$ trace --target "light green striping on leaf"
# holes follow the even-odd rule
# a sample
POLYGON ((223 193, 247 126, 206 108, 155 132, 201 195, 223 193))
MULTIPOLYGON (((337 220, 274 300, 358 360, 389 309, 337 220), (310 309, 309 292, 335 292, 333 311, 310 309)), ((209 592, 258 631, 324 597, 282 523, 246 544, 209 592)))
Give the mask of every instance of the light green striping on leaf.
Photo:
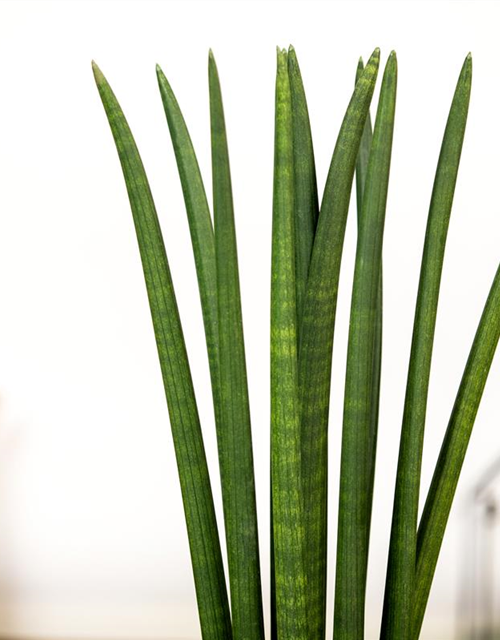
POLYGON ((301 328, 299 359, 299 384, 301 411, 301 448, 306 530, 306 565, 308 573, 308 610, 311 640, 319 640, 324 637, 326 606, 327 508, 328 421, 333 339, 340 266, 352 183, 359 146, 375 85, 379 62, 379 50, 376 48, 354 90, 339 133, 332 158, 324 193, 313 247, 301 328))
POLYGON ((96 82, 109 122, 118 152, 124 175, 132 211, 139 246, 168 406, 185 512, 203 640, 231 640, 231 623, 219 540, 211 489, 198 413, 185 345, 166 253, 155 207, 143 165, 129 127, 117 100, 99 68, 94 63, 93 68, 96 82))
POLYGON ((304 563, 304 537, 301 471, 300 425, 297 370, 297 323, 295 273, 293 136, 290 88, 287 67, 287 52, 278 50, 277 63, 274 177, 272 251, 271 310, 271 463, 276 615, 277 640, 306 640, 308 636, 306 609, 307 581, 304 563))
POLYGON ((209 60, 209 77, 215 240, 216 255, 220 372, 221 468, 222 490, 228 554, 233 630, 234 640, 263 640, 264 634, 255 489, 250 418, 240 293, 237 250, 228 148, 220 84, 214 57, 210 51, 209 60))
POLYGON ((364 618, 368 549, 369 511, 368 506, 371 476, 373 395, 374 369, 373 365, 376 333, 377 306, 381 267, 383 236, 391 157, 397 82, 397 60, 393 51, 388 59, 383 78, 369 159, 357 245, 351 307, 346 375, 341 459, 334 624, 334 640, 362 640, 364 636, 364 618))

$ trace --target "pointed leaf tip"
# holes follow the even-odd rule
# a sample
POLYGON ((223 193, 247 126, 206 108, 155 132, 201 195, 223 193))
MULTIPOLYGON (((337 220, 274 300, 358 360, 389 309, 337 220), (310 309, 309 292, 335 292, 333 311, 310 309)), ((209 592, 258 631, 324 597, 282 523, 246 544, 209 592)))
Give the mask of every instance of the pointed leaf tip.
POLYGON ((393 49, 390 54, 387 61, 386 66, 386 71, 389 72, 396 72, 397 70, 397 58, 396 53, 393 49))
POLYGON ((462 74, 466 73, 471 74, 472 72, 472 56, 471 52, 469 52, 464 61, 462 69, 462 74))
POLYGON ((102 82, 106 82, 106 80, 102 72, 97 64, 93 59, 92 62, 92 69, 95 80, 98 85, 104 83, 102 82))
POLYGON ((278 72, 283 71, 281 72, 285 71, 287 63, 287 58, 288 58, 286 49, 282 49, 279 47, 277 47, 277 60, 278 72))

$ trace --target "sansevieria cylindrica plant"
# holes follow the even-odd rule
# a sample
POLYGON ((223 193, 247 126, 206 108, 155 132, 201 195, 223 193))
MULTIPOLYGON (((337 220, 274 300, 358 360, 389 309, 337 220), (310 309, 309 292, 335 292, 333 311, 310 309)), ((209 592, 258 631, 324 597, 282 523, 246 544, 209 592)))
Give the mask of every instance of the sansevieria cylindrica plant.
MULTIPOLYGON (((366 64, 359 62, 353 91, 336 142, 322 197, 318 196, 313 146, 306 99, 295 50, 277 50, 270 330, 271 390, 271 640, 324 640, 327 616, 327 512, 328 428, 333 343, 340 268, 350 197, 356 175, 357 243, 349 328, 342 439, 335 581, 334 640, 360 640, 364 637, 365 597, 377 440, 382 348, 382 249, 396 103, 397 63, 394 51, 386 61, 373 130, 369 112, 379 69, 380 51, 376 49, 366 64)), ((95 78, 117 148, 132 209, 165 388, 182 493, 202 635, 205 640, 263 640, 264 624, 252 442, 229 156, 219 78, 214 57, 209 53, 209 74, 213 204, 211 212, 192 142, 174 93, 161 69, 157 67, 158 82, 184 194, 199 287, 210 371, 218 448, 228 566, 228 591, 201 428, 183 333, 158 217, 140 155, 118 101, 98 66, 93 64, 95 78)), ((423 440, 435 327, 445 246, 469 105, 472 65, 470 54, 463 64, 446 125, 430 203, 417 298, 401 434, 381 632, 383 640, 418 640, 440 549, 471 432, 500 333, 500 269, 494 277, 462 377, 420 521, 418 511, 423 440)))

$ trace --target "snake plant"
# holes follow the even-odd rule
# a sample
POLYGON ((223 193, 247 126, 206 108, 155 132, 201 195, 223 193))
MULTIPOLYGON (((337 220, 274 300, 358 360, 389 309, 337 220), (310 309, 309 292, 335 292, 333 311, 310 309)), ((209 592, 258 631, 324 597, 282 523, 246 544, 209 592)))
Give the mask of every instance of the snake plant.
MULTIPOLYGON (((359 60, 352 93, 336 142, 321 200, 318 193, 312 137, 305 92, 295 49, 277 51, 272 238, 270 346, 271 534, 271 640, 323 640, 326 626, 328 429, 333 343, 340 268, 351 193, 356 175, 357 243, 349 328, 342 438, 335 583, 334 640, 363 640, 366 582, 377 440, 382 348, 382 250, 396 104, 397 60, 393 51, 385 64, 373 129, 369 112, 381 59, 377 48, 365 65, 359 60)), ((261 640, 265 637, 251 428, 229 155, 220 83, 214 56, 210 51, 208 68, 212 161, 213 206, 211 210, 191 139, 175 94, 159 66, 157 78, 183 190, 198 281, 211 379, 218 449, 228 567, 228 592, 200 421, 174 288, 156 209, 139 152, 120 105, 100 69, 93 63, 95 78, 121 162, 139 246, 166 395, 182 494, 203 640, 261 640)), ((418 640, 443 537, 473 425, 500 334, 500 268, 495 275, 464 370, 420 521, 418 515, 424 428, 440 284, 446 242, 469 105, 472 63, 468 54, 461 71, 447 121, 430 202, 418 290, 401 433, 381 631, 382 640, 418 640)))

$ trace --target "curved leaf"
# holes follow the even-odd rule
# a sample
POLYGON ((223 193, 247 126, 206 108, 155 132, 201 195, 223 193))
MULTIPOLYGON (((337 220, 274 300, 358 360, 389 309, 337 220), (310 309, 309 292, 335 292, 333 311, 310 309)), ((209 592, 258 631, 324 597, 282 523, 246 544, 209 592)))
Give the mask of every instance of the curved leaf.
POLYGON ((95 78, 117 148, 129 196, 141 257, 168 406, 185 512, 203 640, 230 640, 232 634, 225 580, 213 501, 200 424, 184 340, 166 253, 155 207, 144 168, 134 139, 118 102, 109 85, 97 65, 93 64, 95 78))

